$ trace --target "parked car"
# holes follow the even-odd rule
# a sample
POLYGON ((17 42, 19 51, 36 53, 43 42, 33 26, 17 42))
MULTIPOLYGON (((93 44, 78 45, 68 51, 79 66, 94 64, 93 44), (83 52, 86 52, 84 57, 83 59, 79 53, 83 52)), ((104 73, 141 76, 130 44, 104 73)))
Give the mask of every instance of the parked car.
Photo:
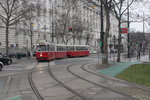
POLYGON ((2 62, 4 64, 10 65, 12 63, 12 59, 9 58, 1 54, 0 55, 0 62, 2 62))
POLYGON ((0 71, 1 71, 3 67, 3 63, 1 61, 0 63, 0 71))

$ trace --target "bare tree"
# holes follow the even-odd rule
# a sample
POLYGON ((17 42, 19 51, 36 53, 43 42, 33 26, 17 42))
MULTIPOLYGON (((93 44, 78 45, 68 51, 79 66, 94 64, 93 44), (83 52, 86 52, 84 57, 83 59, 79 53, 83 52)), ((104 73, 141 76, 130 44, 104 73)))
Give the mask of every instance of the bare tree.
MULTIPOLYGON (((102 63, 104 64, 108 64, 108 39, 110 28, 110 12, 112 8, 112 4, 113 0, 99 0, 99 1, 102 5, 104 9, 105 13, 105 18, 106 22, 105 26, 106 24, 105 29, 103 43, 103 55, 106 57, 102 58, 102 63)), ((100 5, 101 7, 101 5, 94 2, 94 0, 90 0, 92 1, 88 1, 96 6, 100 7, 101 9, 100 5)))
POLYGON ((0 15, 0 19, 4 24, 6 28, 6 56, 8 56, 9 52, 9 30, 10 26, 12 26, 19 21, 20 21, 21 18, 22 20, 23 15, 27 13, 30 9, 25 9, 23 8, 24 2, 22 2, 26 0, 19 1, 21 0, 1 0, 0 3, 0 11, 1 9, 0 15))
POLYGON ((100 0, 103 5, 105 11, 105 15, 106 23, 104 35, 103 48, 104 53, 103 51, 103 53, 105 57, 103 58, 102 59, 102 63, 104 64, 108 64, 108 40, 110 28, 110 13, 112 6, 112 4, 113 0, 100 0))
POLYGON ((55 25, 53 26, 55 26, 54 30, 55 28, 55 32, 54 36, 56 37, 57 35, 57 39, 59 37, 61 37, 62 40, 64 44, 67 44, 68 42, 71 38, 71 32, 68 31, 68 27, 72 26, 71 25, 71 18, 72 20, 71 14, 72 10, 77 6, 77 2, 79 1, 76 0, 65 0, 61 1, 64 2, 60 4, 59 7, 62 11, 62 12, 58 14, 58 12, 55 16, 55 25))
POLYGON ((23 30, 21 31, 25 34, 23 35, 29 36, 30 40, 30 45, 31 49, 30 47, 30 53, 32 57, 33 47, 33 43, 34 29, 34 23, 33 23, 35 20, 36 18, 39 22, 41 15, 41 11, 43 10, 42 7, 43 6, 42 3, 40 4, 39 5, 40 1, 39 0, 35 0, 30 3, 23 3, 27 5, 24 5, 24 9, 29 9, 31 10, 24 14, 24 15, 21 21, 23 23, 23 27, 20 27, 20 30, 23 30))
MULTIPOLYGON (((102 4, 104 8, 105 12, 106 25, 105 28, 106 29, 104 33, 105 33, 104 35, 104 39, 103 43, 104 47, 103 46, 104 54, 106 57, 102 59, 102 63, 105 64, 109 63, 108 62, 108 41, 107 43, 110 29, 110 11, 111 13, 113 8, 118 8, 118 11, 117 9, 115 13, 117 17, 117 19, 118 17, 120 21, 118 25, 120 26, 118 26, 119 28, 119 36, 118 43, 120 46, 121 40, 121 28, 120 30, 121 18, 122 16, 125 11, 122 12, 122 5, 125 0, 118 0, 120 1, 116 0, 99 0, 102 4)), ((89 2, 92 3, 97 6, 101 6, 99 5, 98 5, 92 0, 89 2)), ((120 52, 118 53, 118 57, 117 61, 120 61, 120 52)), ((130 5, 132 4, 133 0, 132 1, 130 5)), ((119 47, 118 48, 120 51, 119 47)))
POLYGON ((85 29, 83 25, 82 19, 81 16, 82 18, 81 10, 77 7, 75 7, 74 10, 74 12, 70 21, 71 23, 70 24, 72 27, 72 31, 70 35, 71 35, 73 40, 73 44, 74 44, 77 42, 74 40, 78 39, 79 40, 79 44, 81 44, 81 39, 83 34, 83 30, 85 29))
POLYGON ((122 34, 121 25, 122 21, 122 17, 125 12, 131 5, 134 1, 135 0, 131 0, 129 6, 128 4, 126 8, 122 8, 124 7, 123 4, 124 4, 126 0, 122 0, 116 1, 118 0, 113 0, 113 12, 115 13, 116 17, 116 18, 118 21, 118 28, 119 32, 118 39, 118 49, 117 62, 120 62, 120 58, 121 48, 122 34))

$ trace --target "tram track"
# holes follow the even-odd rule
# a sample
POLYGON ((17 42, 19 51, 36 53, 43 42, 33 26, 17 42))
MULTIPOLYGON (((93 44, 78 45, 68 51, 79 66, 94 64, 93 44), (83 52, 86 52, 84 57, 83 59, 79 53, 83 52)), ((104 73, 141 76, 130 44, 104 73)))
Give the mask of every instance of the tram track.
POLYGON ((34 81, 33 83, 32 72, 33 74, 35 67, 39 64, 38 62, 28 75, 28 80, 31 87, 33 91, 38 99, 39 100, 44 100, 44 99, 40 93, 35 85, 34 81))
MULTIPOLYGON (((122 95, 122 98, 120 99, 116 99, 119 100, 142 100, 140 99, 139 99, 127 93, 125 93, 123 92, 110 87, 109 86, 107 87, 104 85, 100 83, 100 84, 96 82, 90 80, 83 77, 79 74, 75 73, 77 72, 72 71, 71 67, 75 66, 79 66, 80 68, 81 69, 87 73, 89 73, 96 76, 101 77, 107 80, 116 81, 112 79, 109 79, 106 77, 102 75, 101 75, 89 70, 90 69, 86 69, 86 66, 90 65, 90 63, 85 63, 87 64, 80 64, 80 67, 79 64, 74 64, 64 67, 68 73, 67 74, 69 73, 76 77, 76 78, 73 79, 73 80, 75 79, 75 82, 77 78, 78 79, 84 81, 85 81, 98 87, 103 88, 103 90, 110 91, 115 93, 119 95, 122 95)), ((73 98, 78 97, 83 100, 94 100, 92 99, 91 98, 91 97, 86 95, 80 91, 76 90, 76 88, 74 88, 67 84, 67 82, 71 83, 72 82, 67 79, 64 80, 66 81, 62 81, 56 74, 60 72, 53 72, 53 68, 52 70, 50 64, 48 61, 48 65, 46 64, 47 66, 45 67, 47 67, 45 71, 49 72, 46 74, 48 75, 61 85, 61 86, 73 94, 73 96, 68 98, 73 98)), ((39 63, 38 62, 28 75, 28 77, 29 83, 33 91, 38 99, 39 100, 45 100, 44 98, 46 97, 42 97, 41 93, 39 92, 41 92, 36 86, 33 80, 32 74, 35 72, 40 71, 38 70, 33 70, 36 69, 36 65, 37 67, 39 63)), ((87 90, 81 90, 85 92, 87 90)), ((145 100, 150 100, 148 99, 142 99, 145 100)), ((119 80, 118 82, 120 82, 119 80)), ((123 81, 122 83, 124 83, 123 81)))
MULTIPOLYGON (((48 72, 50 76, 51 77, 57 82, 64 88, 68 91, 74 94, 71 98, 70 96, 70 99, 67 100, 69 100, 76 97, 77 96, 83 100, 90 100, 90 99, 86 97, 83 95, 82 95, 74 90, 70 87, 69 87, 62 82, 58 79, 57 79, 53 73, 50 68, 49 61, 48 63, 48 67, 47 65, 48 69, 48 72)), ((40 71, 42 70, 36 70, 36 65, 37 67, 39 63, 37 63, 28 75, 28 80, 31 87, 31 88, 36 96, 38 100, 45 100, 45 99, 41 94, 37 87, 36 86, 36 85, 33 80, 32 74, 36 72, 40 71)))
POLYGON ((91 100, 80 93, 76 91, 70 87, 66 85, 55 76, 51 70, 50 67, 49 62, 48 64, 48 69, 49 75, 61 85, 65 88, 71 92, 84 100, 91 100))
POLYGON ((104 78, 110 80, 122 83, 125 83, 132 86, 133 87, 146 91, 150 92, 150 88, 143 87, 141 86, 136 86, 138 85, 133 83, 127 82, 122 80, 116 79, 111 78, 104 75, 99 74, 91 71, 85 68, 87 66, 83 66, 81 67, 82 69, 83 70, 94 75, 104 78))
MULTIPOLYGON (((120 83, 129 85, 130 86, 130 90, 124 91, 123 91, 120 89, 116 89, 112 88, 113 90, 120 91, 123 93, 127 94, 132 96, 132 95, 137 93, 140 94, 141 94, 146 97, 146 96, 150 95, 150 89, 139 85, 139 86, 136 84, 132 83, 117 79, 108 77, 104 75, 99 74, 89 70, 89 69, 86 68, 86 66, 81 66, 81 69, 84 70, 84 71, 99 77, 102 78, 107 79, 105 80, 110 80, 111 81, 120 83), (134 93, 131 92, 135 91, 134 92, 134 93)), ((127 88, 122 89, 124 90, 127 88)), ((88 65, 87 65, 88 67, 90 66, 88 65)), ((129 89, 128 87, 127 89, 129 89)), ((138 96, 137 98, 139 98, 138 96)), ((144 98, 143 100, 145 100, 144 98)))
MULTIPOLYGON (((67 69, 68 73, 69 72, 73 75, 85 81, 94 85, 102 88, 113 92, 117 93, 126 97, 127 99, 128 100, 138 100, 138 99, 131 96, 118 91, 112 89, 103 85, 95 83, 95 82, 88 80, 87 79, 80 76, 70 70, 70 68, 73 66, 68 66, 67 69)), ((84 64, 80 67, 83 67, 88 64, 84 64)))

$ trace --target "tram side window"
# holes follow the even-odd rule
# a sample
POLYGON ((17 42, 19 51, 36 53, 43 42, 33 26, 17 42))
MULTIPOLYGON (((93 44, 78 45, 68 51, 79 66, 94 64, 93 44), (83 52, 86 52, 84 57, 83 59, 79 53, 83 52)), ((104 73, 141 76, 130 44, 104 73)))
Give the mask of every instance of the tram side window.
POLYGON ((76 47, 76 49, 77 51, 81 51, 88 50, 87 47, 76 47))
POLYGON ((63 47, 61 46, 57 46, 57 51, 63 51, 63 47))
POLYGON ((66 51, 66 47, 64 46, 57 46, 57 51, 66 51))
POLYGON ((55 51, 55 46, 53 45, 51 45, 50 48, 51 51, 55 51))
POLYGON ((37 45, 37 50, 40 51, 46 51, 46 45, 39 45, 38 47, 37 45))
POLYGON ((76 47, 76 50, 79 51, 81 50, 81 47, 76 47))
POLYGON ((67 51, 74 51, 74 46, 68 46, 67 49, 67 51))
POLYGON ((83 47, 83 50, 88 50, 88 48, 87 47, 83 47))
POLYGON ((64 45, 63 47, 63 51, 66 51, 66 47, 64 45))

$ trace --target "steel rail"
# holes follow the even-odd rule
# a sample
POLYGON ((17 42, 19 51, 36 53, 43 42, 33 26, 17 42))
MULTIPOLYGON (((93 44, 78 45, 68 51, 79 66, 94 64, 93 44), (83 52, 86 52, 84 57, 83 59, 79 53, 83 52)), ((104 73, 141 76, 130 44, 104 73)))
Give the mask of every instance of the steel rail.
POLYGON ((40 63, 37 63, 28 75, 28 80, 31 87, 36 96, 37 96, 38 100, 44 100, 44 99, 36 87, 33 81, 32 74, 34 70, 34 68, 40 63))
MULTIPOLYGON (((91 99, 86 97, 80 93, 79 93, 70 87, 69 87, 66 85, 55 76, 50 68, 50 64, 48 62, 48 69, 49 75, 61 85, 65 88, 71 92, 84 100, 91 100, 91 99)), ((69 66, 71 66, 70 64, 69 66)))
POLYGON ((106 76, 105 75, 101 75, 102 74, 95 73, 86 69, 85 66, 83 66, 81 67, 83 71, 83 70, 96 76, 95 76, 102 77, 102 78, 108 79, 108 80, 116 81, 121 83, 125 83, 133 87, 149 92, 150 92, 150 88, 147 89, 146 87, 142 87, 142 86, 137 86, 138 85, 130 82, 124 81, 124 80, 122 81, 117 79, 113 79, 106 76), (123 81, 124 81, 124 82, 123 81))
MULTIPOLYGON (((124 96, 131 100, 140 100, 136 98, 135 98, 131 96, 118 91, 112 89, 107 87, 100 84, 98 84, 92 81, 86 79, 76 74, 70 70, 70 67, 72 66, 68 66, 67 69, 67 71, 71 73, 73 75, 83 80, 95 85, 108 90, 119 94, 124 96)), ((80 67, 88 65, 86 64, 84 64, 80 67)))

